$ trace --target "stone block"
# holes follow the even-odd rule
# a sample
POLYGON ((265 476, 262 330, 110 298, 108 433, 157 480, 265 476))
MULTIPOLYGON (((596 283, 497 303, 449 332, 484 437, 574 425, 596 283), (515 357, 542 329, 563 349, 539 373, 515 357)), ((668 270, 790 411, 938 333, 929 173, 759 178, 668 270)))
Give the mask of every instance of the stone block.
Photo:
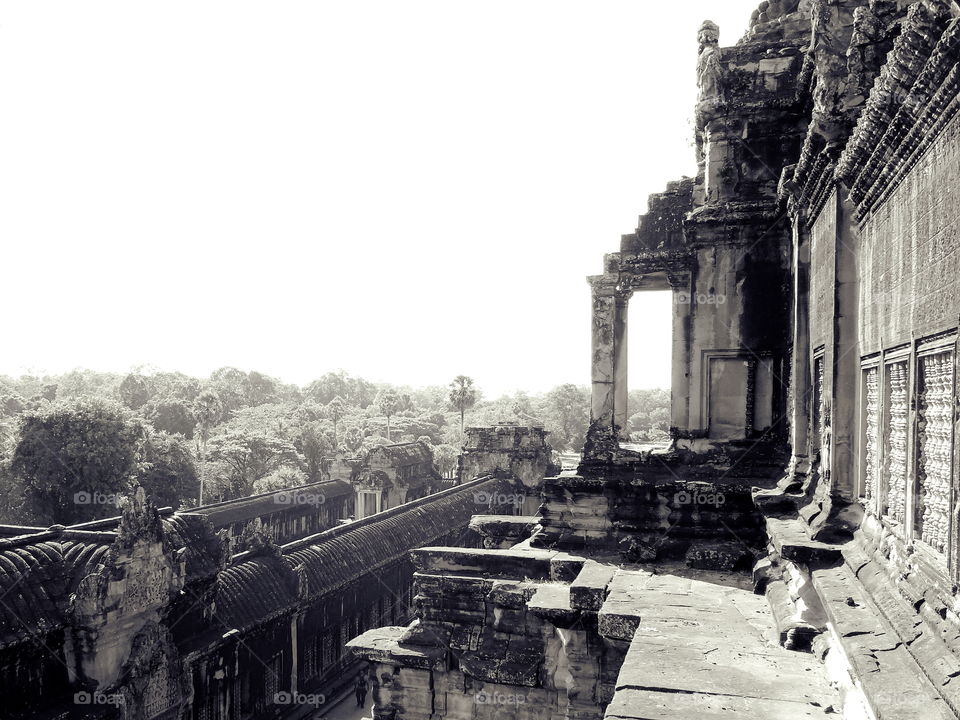
POLYGON ((613 566, 601 564, 592 560, 587 560, 576 577, 571 584, 569 594, 571 607, 581 610, 598 611, 606 598, 608 585, 612 580, 617 568, 613 566))
POLYGON ((414 550, 411 555, 415 569, 419 573, 438 575, 464 575, 476 577, 520 580, 529 579, 545 580, 551 578, 551 561, 558 553, 547 550, 495 550, 441 547, 430 547, 414 550))
POLYGON ((691 568, 714 570, 732 570, 753 566, 754 557, 750 549, 737 541, 713 541, 711 542, 694 542, 688 549, 685 555, 686 564, 691 568))

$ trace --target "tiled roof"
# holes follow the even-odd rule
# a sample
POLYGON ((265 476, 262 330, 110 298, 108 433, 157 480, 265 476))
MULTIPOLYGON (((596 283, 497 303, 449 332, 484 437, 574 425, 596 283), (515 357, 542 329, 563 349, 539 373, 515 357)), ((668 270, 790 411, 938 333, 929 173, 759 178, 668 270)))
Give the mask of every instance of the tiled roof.
POLYGON ((109 551, 109 544, 62 540, 59 532, 44 532, 31 537, 0 541, 0 648, 41 638, 45 635, 66 625, 69 599, 81 580, 95 570, 109 551))
MULTIPOLYGON (((352 494, 353 490, 348 482, 337 480, 319 482, 285 490, 270 492, 216 504, 203 506, 189 510, 191 514, 205 515, 216 528, 226 527, 235 523, 248 521, 258 517, 293 508, 302 509, 304 504, 297 502, 297 497, 301 496, 322 494, 326 499, 352 494)), ((315 502, 311 500, 308 504, 314 506, 315 502)))
POLYGON ((389 464, 395 467, 402 467, 415 464, 428 463, 432 464, 433 460, 432 453, 425 443, 418 441, 413 442, 379 446, 371 449, 368 454, 367 461, 376 454, 383 454, 389 464))
POLYGON ((478 509, 475 493, 504 494, 510 491, 509 481, 487 478, 435 494, 362 520, 347 524, 283 546, 280 559, 258 556, 242 559, 219 576, 214 610, 221 622, 241 631, 292 608, 301 600, 316 598, 333 591, 405 555, 415 548, 431 544, 452 531, 467 526, 471 517, 478 509), (297 589, 300 585, 301 572, 304 580, 305 598, 297 598, 297 589))
POLYGON ((297 580, 288 563, 282 557, 260 556, 230 567, 219 574, 217 581, 217 592, 212 610, 215 617, 212 626, 219 633, 226 629, 246 629, 256 624, 264 622, 282 613, 297 602, 297 580))

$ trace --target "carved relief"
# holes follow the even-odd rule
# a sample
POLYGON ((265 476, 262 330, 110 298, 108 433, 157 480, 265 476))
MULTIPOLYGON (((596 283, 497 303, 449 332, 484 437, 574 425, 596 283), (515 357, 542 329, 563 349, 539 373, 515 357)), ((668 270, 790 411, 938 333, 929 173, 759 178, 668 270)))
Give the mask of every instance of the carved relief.
POLYGON ((171 682, 169 665, 166 655, 161 655, 157 666, 149 678, 144 694, 143 705, 145 718, 152 718, 158 715, 177 704, 179 700, 179 689, 177 685, 171 682))
POLYGON ((949 533, 949 511, 952 469, 953 439, 952 435, 953 415, 953 352, 944 352, 919 358, 920 387, 917 406, 918 438, 918 507, 917 514, 918 534, 922 540, 941 553, 946 551, 949 533))
POLYGON ((865 496, 868 502, 873 500, 877 495, 877 465, 879 445, 880 392, 879 377, 879 369, 875 367, 867 370, 864 375, 864 388, 866 400, 865 417, 865 451, 864 455, 865 469, 864 475, 865 485, 865 496))
POLYGON ((901 524, 905 521, 906 499, 908 399, 909 392, 907 362, 902 361, 889 364, 886 369, 886 377, 888 405, 885 445, 885 472, 884 476, 886 491, 884 515, 895 522, 901 524))

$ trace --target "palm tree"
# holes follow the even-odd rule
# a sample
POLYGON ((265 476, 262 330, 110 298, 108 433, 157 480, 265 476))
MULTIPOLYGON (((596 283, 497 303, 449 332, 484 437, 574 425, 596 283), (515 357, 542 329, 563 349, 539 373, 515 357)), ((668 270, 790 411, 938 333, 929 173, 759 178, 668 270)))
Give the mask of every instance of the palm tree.
POLYGON ((460 375, 453 380, 450 385, 449 401, 451 406, 460 412, 461 424, 461 435, 463 435, 464 429, 464 420, 466 410, 474 406, 477 400, 477 392, 472 378, 466 376, 460 375))
POLYGON ((343 399, 338 394, 326 405, 325 410, 328 417, 332 420, 334 429, 334 449, 338 448, 339 444, 337 438, 337 427, 338 423, 346 412, 347 406, 343 399))
POLYGON ((378 393, 374 401, 374 405, 378 412, 386 417, 387 425, 387 440, 390 441, 390 419, 400 408, 402 398, 398 392, 391 388, 385 388, 378 393))
POLYGON ((213 428, 221 419, 223 412, 223 404, 218 394, 211 390, 205 390, 198 395, 194 402, 193 413, 197 421, 198 441, 200 452, 200 487, 198 504, 202 506, 205 486, 207 441, 213 428))

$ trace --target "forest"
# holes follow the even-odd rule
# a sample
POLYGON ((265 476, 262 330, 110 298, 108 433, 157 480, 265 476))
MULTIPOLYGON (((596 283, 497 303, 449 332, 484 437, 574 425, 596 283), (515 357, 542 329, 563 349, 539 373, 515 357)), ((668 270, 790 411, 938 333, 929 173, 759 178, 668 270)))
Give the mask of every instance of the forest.
MULTIPOLYGON (((33 525, 72 524, 117 514, 116 499, 134 483, 140 483, 157 506, 188 507, 222 500, 321 480, 321 460, 338 452, 354 457, 379 444, 422 440, 431 448, 437 468, 447 477, 455 472, 465 427, 502 422, 543 425, 550 433, 549 441, 557 452, 579 452, 589 423, 589 389, 568 383, 541 394, 516 393, 488 400, 470 377, 458 376, 448 384, 416 388, 374 383, 342 371, 330 372, 305 386, 289 385, 262 373, 225 367, 202 379, 174 372, 134 372, 123 374, 78 370, 56 376, 0 376, 0 523, 33 525)), ((669 390, 632 390, 629 435, 636 441, 656 441, 668 437, 669 390)))

